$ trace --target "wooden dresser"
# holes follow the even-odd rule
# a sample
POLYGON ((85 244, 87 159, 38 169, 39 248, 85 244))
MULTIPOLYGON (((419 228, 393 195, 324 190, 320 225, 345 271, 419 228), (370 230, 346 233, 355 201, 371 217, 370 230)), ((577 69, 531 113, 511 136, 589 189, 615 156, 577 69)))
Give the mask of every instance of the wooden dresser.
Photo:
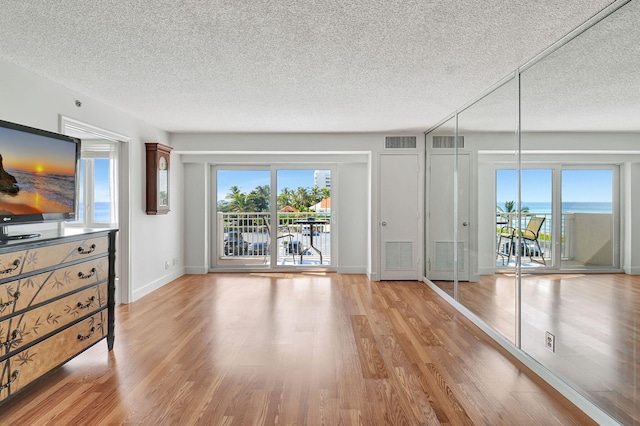
POLYGON ((10 242, 0 246, 0 404, 40 377, 61 365, 106 337, 108 349, 112 350, 114 341, 115 275, 114 263, 116 230, 100 230, 62 236, 56 235, 18 242, 10 242))

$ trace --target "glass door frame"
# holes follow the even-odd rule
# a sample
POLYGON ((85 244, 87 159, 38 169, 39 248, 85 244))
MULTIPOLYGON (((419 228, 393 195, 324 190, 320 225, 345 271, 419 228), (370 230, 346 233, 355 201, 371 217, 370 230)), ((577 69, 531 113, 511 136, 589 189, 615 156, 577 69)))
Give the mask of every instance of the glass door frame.
MULTIPOLYGON (((523 157, 521 168, 516 170, 522 182, 522 173, 527 170, 551 170, 551 231, 552 253, 550 261, 546 266, 538 268, 522 268, 528 273, 536 270, 545 271, 568 271, 576 268, 563 268, 562 257, 562 222, 563 218, 562 205, 562 172, 566 170, 612 170, 612 213, 613 227, 612 231, 613 259, 611 267, 601 271, 619 271, 621 258, 620 213, 621 209, 620 202, 620 169, 618 165, 612 164, 594 164, 558 162, 550 163, 544 163, 523 157)), ((508 169, 505 167, 496 167, 496 171, 502 169, 508 169)), ((503 268, 496 266, 498 270, 508 269, 508 267, 503 268)), ((526 201, 521 201, 523 207, 526 201)), ((496 199, 496 206, 499 201, 496 199)))
MULTIPOLYGON (((283 163, 265 164, 231 163, 227 164, 221 163, 210 165, 210 176, 211 188, 209 192, 211 197, 209 243, 209 259, 212 270, 225 271, 239 270, 244 271, 254 270, 258 271, 271 270, 334 270, 337 266, 337 257, 338 249, 337 238, 333 237, 338 234, 338 204, 337 199, 338 187, 337 165, 333 163, 321 163, 305 162, 303 163, 283 163), (229 266, 220 264, 218 260, 220 254, 219 250, 217 220, 218 208, 217 210, 218 190, 217 174, 218 170, 235 170, 270 171, 270 202, 269 211, 270 217, 279 218, 277 208, 277 174, 279 170, 329 170, 331 174, 331 186, 330 190, 331 204, 330 250, 331 252, 330 263, 317 266, 301 265, 277 265, 278 250, 269 250, 269 263, 262 264, 238 265, 229 266)), ((272 246, 277 241, 277 227, 270 226, 269 240, 272 246)))

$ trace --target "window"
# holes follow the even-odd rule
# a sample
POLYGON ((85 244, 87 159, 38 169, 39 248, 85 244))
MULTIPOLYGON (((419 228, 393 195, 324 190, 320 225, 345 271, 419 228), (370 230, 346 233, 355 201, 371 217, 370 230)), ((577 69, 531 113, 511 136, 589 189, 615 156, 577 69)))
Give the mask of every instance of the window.
POLYGON ((117 142, 83 140, 79 172, 79 193, 78 220, 69 225, 98 228, 103 227, 116 227, 118 222, 117 215, 116 181, 117 153, 118 146, 117 142))

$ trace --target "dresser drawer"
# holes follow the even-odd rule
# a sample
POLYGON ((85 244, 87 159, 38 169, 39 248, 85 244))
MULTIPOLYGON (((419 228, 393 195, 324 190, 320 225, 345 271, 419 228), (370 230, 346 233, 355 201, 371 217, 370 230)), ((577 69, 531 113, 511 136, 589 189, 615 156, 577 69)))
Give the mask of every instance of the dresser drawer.
POLYGON ((57 367, 106 335, 107 327, 107 311, 102 311, 29 348, 17 353, 1 363, 0 376, 0 401, 15 393, 25 386, 49 371, 57 367))
POLYGON ((85 286, 99 282, 108 278, 108 257, 103 257, 28 277, 20 278, 0 285, 0 319, 14 313, 85 286))
POLYGON ((8 353, 62 327, 89 313, 107 306, 107 282, 95 286, 67 296, 35 309, 19 314, 0 322, 0 356, 8 353))
POLYGON ((109 244, 108 236, 101 236, 54 245, 37 247, 30 249, 17 251, 10 253, 0 254, 0 279, 8 278, 22 274, 31 272, 88 257, 107 253, 109 244))

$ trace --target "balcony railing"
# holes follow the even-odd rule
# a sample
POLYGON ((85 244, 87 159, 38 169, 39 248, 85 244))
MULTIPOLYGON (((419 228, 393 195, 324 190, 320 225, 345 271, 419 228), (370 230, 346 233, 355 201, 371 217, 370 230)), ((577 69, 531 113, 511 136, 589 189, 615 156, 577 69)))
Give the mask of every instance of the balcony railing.
MULTIPOLYGON (((582 265, 611 266, 613 262, 612 250, 601 250, 611 241, 612 225, 612 213, 563 213, 561 217, 561 261, 572 261, 582 265)), ((517 213, 501 213, 497 216, 496 225, 497 233, 503 226, 524 229, 532 216, 546 218, 539 233, 538 242, 542 251, 542 255, 549 265, 553 257, 552 252, 553 245, 552 236, 552 214, 547 212, 527 213, 522 213, 521 224, 517 227, 517 213)), ((528 250, 532 250, 534 256, 539 255, 533 247, 525 247, 522 256, 528 257, 528 250)))
MULTIPOLYGON (((277 235, 287 235, 272 242, 268 231, 272 224, 270 212, 239 212, 223 213, 217 213, 218 249, 219 259, 233 260, 255 264, 257 260, 268 263, 272 249, 277 250, 277 264, 300 264, 301 252, 311 244, 310 226, 296 223, 310 218, 323 222, 313 226, 313 244, 322 254, 322 265, 330 264, 331 256, 331 214, 312 212, 278 213, 276 229, 281 228, 277 235)), ((302 264, 319 264, 320 256, 316 251, 308 251, 302 257, 302 264)))

